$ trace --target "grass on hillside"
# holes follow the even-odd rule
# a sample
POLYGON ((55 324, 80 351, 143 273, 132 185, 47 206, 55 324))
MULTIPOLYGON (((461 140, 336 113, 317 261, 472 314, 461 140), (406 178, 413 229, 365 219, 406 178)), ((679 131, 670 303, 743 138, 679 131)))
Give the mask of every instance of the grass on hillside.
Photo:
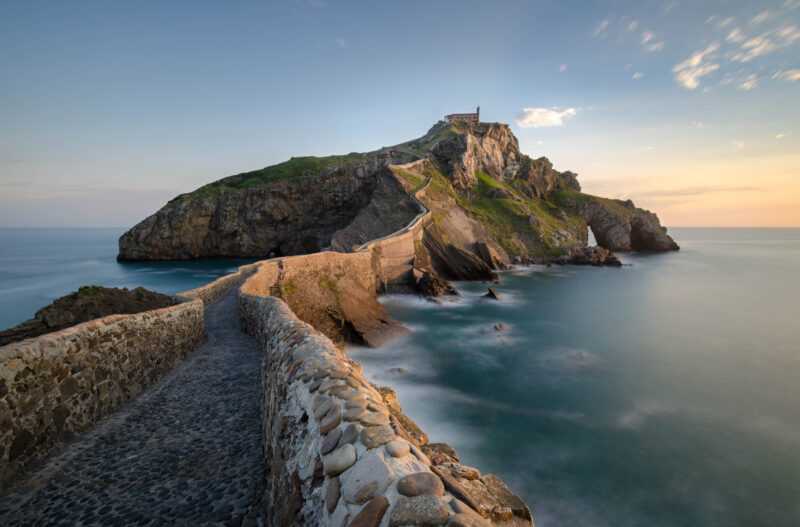
POLYGON ((276 181, 303 177, 316 176, 326 169, 335 168, 343 168, 364 161, 368 155, 360 153, 353 153, 349 154, 321 157, 309 156, 292 158, 287 161, 258 170, 237 174, 206 185, 193 192, 192 195, 212 195, 225 190, 245 189, 276 181))

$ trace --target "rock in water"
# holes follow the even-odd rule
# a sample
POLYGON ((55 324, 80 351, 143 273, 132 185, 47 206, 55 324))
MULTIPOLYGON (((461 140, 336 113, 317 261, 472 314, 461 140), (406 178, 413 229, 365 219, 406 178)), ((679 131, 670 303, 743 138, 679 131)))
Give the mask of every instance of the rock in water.
POLYGON ((622 266, 622 262, 618 259, 614 253, 600 246, 595 246, 575 249, 574 249, 567 255, 558 259, 556 263, 563 264, 580 265, 603 266, 618 267, 622 266))
POLYGON ((0 346, 60 330, 88 321, 114 314, 133 314, 174 305, 178 302, 174 297, 150 291, 140 287, 132 290, 94 286, 83 286, 77 291, 56 300, 51 304, 37 311, 33 319, 28 320, 16 326, 0 332, 0 346))
POLYGON ((499 294, 492 288, 488 288, 487 293, 482 296, 486 298, 494 300, 499 300, 499 294))
POLYGON ((416 282, 417 291, 423 296, 430 297, 437 297, 447 295, 458 295, 457 291, 448 281, 443 279, 431 271, 414 269, 413 271, 416 282))

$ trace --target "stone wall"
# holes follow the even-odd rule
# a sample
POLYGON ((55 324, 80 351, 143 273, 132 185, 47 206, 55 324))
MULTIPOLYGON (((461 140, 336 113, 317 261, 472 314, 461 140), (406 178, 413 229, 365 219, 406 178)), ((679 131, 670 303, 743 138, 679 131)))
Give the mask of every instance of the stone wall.
POLYGON ((132 398, 177 364, 204 339, 203 301, 195 300, 173 306, 131 315, 112 315, 35 338, 0 347, 0 484, 5 484, 29 462, 43 455, 56 444, 87 428, 111 412, 123 402, 132 398))
POLYGON ((421 444, 427 440, 424 434, 408 430, 414 427, 397 406, 366 380, 359 364, 351 360, 327 338, 299 319, 284 302, 277 298, 255 295, 243 291, 239 298, 243 327, 257 339, 265 354, 262 371, 264 396, 262 425, 264 434, 265 486, 263 505, 266 525, 344 525, 357 526, 400 525, 532 525, 531 515, 526 505, 497 478, 461 464, 452 449, 421 444))

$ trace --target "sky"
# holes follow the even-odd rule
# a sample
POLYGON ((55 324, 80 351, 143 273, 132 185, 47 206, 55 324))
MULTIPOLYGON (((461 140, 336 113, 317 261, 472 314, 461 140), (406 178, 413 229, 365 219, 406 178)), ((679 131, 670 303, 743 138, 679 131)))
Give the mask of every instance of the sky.
POLYGON ((667 226, 800 226, 800 0, 763 2, 662 0, 652 1, 356 1, 316 0, 253 1, 38 2, 0 0, 0 227, 130 227, 179 194, 225 176, 277 163, 293 156, 368 151, 421 136, 446 113, 470 111, 480 104, 482 120, 510 123, 524 153, 548 157, 557 169, 577 172, 585 192, 632 200, 657 213, 667 226))

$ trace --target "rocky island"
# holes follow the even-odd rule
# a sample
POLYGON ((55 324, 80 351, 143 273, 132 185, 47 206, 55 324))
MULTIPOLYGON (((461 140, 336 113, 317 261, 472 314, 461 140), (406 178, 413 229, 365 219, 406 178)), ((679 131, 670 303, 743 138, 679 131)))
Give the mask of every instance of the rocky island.
POLYGON ((655 214, 636 207, 631 201, 613 200, 583 193, 575 173, 557 171, 546 157, 533 159, 520 151, 518 141, 507 124, 457 120, 438 122, 421 138, 371 152, 324 157, 301 157, 259 170, 227 177, 175 198, 119 239, 119 260, 174 260, 217 257, 272 258, 273 273, 260 290, 285 300, 296 314, 335 341, 376 345, 400 330, 377 301, 379 292, 399 291, 433 295, 453 293, 448 280, 493 280, 496 271, 512 264, 541 263, 568 263, 619 266, 619 261, 611 251, 661 252, 679 249, 655 214), (414 224, 413 240, 381 248, 381 259, 369 255, 369 241, 388 239, 414 224), (588 228, 592 229, 599 247, 587 250, 588 228), (321 255, 311 260, 293 260, 292 255, 321 255))

